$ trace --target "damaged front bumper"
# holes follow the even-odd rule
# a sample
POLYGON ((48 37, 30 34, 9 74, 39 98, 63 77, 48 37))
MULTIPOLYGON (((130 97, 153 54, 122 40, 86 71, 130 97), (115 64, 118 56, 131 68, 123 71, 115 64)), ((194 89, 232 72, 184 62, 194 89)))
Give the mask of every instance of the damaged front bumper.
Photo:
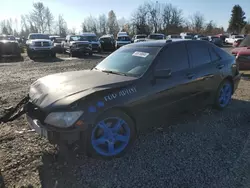
POLYGON ((30 128, 35 130, 36 133, 45 138, 52 144, 58 144, 62 143, 71 144, 75 143, 83 139, 83 137, 86 137, 85 133, 86 135, 87 126, 80 126, 82 127, 77 126, 73 126, 69 128, 60 128, 49 125, 45 123, 44 124, 45 115, 44 113, 32 104, 28 103, 27 105, 26 118, 30 128))

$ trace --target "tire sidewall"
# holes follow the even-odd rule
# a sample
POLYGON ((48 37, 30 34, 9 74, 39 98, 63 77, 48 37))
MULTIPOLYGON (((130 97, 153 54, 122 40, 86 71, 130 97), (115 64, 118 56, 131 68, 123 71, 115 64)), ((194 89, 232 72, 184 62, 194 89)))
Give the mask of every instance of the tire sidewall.
POLYGON ((96 158, 99 158, 108 160, 113 158, 117 158, 125 155, 131 148, 136 138, 136 129, 134 121, 130 118, 127 114, 120 110, 110 110, 105 112, 98 117, 97 118, 95 122, 95 124, 88 128, 87 141, 87 152, 88 156, 96 158), (126 122, 130 129, 130 139, 126 147, 123 151, 118 154, 114 156, 104 156, 95 151, 95 150, 93 147, 91 142, 92 132, 98 122, 104 119, 108 118, 109 117, 118 117, 122 118, 126 122))
MULTIPOLYGON (((229 84, 231 85, 231 89, 233 89, 232 83, 227 79, 222 82, 217 90, 215 98, 215 100, 214 105, 215 103, 215 108, 220 109, 218 110, 223 110, 225 108, 230 104, 231 100, 231 97, 230 100, 227 105, 226 104, 223 108, 219 103, 219 100, 220 92, 223 86, 228 83, 229 84)), ((232 97, 233 92, 231 95, 232 97)))

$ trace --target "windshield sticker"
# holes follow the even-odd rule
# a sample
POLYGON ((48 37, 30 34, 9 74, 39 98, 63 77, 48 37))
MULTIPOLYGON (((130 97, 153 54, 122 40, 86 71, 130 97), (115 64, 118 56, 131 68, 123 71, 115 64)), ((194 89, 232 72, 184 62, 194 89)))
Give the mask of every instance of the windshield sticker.
POLYGON ((104 98, 105 101, 111 101, 117 98, 127 96, 133 94, 137 92, 136 87, 131 87, 133 88, 129 88, 123 89, 121 90, 116 93, 113 93, 106 96, 104 98))
POLYGON ((150 53, 135 51, 137 52, 135 52, 131 55, 134 56, 146 58, 149 54, 150 53))

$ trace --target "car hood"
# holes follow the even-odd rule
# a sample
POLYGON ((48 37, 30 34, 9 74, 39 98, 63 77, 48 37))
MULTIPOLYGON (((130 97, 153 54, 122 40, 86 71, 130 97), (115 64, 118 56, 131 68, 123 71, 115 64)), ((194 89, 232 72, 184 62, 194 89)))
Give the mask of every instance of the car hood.
POLYGON ((250 57, 250 47, 247 48, 247 47, 243 49, 238 52, 238 55, 249 55, 250 57))
POLYGON ((70 44, 91 44, 87 41, 71 41, 70 44))
POLYGON ((0 43, 19 43, 15 40, 0 40, 0 43))
POLYGON ((60 106, 66 106, 88 95, 98 91, 124 86, 128 84, 137 79, 138 78, 105 73, 100 71, 90 70, 82 70, 80 71, 74 71, 62 73, 53 74, 48 76, 43 77, 39 79, 31 85, 29 93, 30 101, 37 106, 45 110, 60 106))
POLYGON ((238 47, 236 48, 231 51, 233 53, 231 54, 237 55, 239 51, 241 51, 247 49, 249 47, 238 47))
POLYGON ((51 40, 47 39, 30 39, 27 41, 38 42, 51 42, 51 40))

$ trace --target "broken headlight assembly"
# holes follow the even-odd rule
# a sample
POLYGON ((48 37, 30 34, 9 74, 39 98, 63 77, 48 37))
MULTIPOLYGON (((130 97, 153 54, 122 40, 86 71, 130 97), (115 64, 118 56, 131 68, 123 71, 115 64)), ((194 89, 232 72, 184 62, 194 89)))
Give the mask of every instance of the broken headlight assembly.
POLYGON ((62 128, 66 128, 70 127, 82 116, 83 112, 84 111, 72 111, 70 112, 53 112, 49 114, 46 118, 44 122, 47 124, 57 127, 62 128))

